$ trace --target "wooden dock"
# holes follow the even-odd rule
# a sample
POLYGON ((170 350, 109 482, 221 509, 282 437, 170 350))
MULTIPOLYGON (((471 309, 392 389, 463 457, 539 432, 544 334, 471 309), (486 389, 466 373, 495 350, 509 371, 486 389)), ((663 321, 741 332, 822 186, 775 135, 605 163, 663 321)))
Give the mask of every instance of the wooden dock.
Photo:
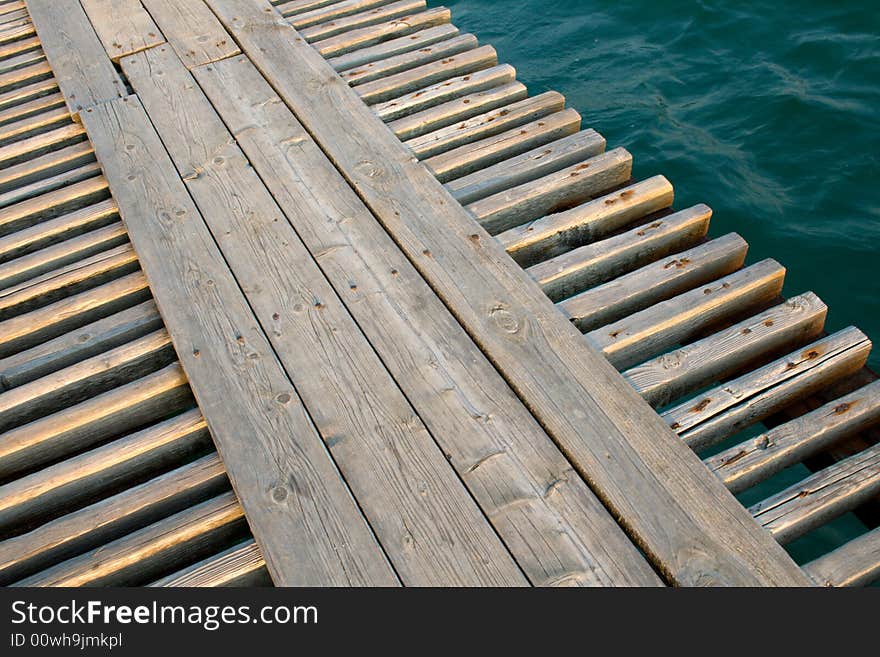
POLYGON ((712 585, 753 586, 864 585, 880 577, 880 385, 865 367, 872 342, 856 328, 824 333, 826 306, 811 292, 783 298, 784 267, 771 259, 747 264, 747 242, 737 234, 710 235, 710 207, 673 208, 673 185, 663 177, 632 180, 632 156, 587 127, 556 91, 532 96, 492 48, 453 27, 449 10, 414 0, 0 0, 0 583, 23 585, 611 586, 712 585), (810 564, 798 566, 783 546, 852 511, 869 530, 810 564), (801 463, 808 476, 747 509, 735 496, 801 463))

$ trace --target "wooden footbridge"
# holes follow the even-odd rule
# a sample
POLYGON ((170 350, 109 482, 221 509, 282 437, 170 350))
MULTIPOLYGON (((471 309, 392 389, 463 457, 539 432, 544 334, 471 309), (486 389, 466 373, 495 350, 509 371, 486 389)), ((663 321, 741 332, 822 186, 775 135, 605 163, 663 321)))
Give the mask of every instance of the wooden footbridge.
POLYGON ((857 328, 824 334, 825 306, 814 293, 781 297, 785 268, 771 259, 746 265, 748 244, 738 234, 708 236, 711 211, 706 205, 673 210, 673 187, 664 177, 632 180, 630 153, 607 145, 555 91, 531 96, 493 49, 452 26, 448 9, 409 0, 50 0, 0 1, 0 582, 24 585, 635 585, 857 585, 880 576, 880 536, 876 500, 880 487, 880 386, 864 366, 872 344, 857 328), (864 534, 802 567, 782 546, 851 511, 868 527, 864 534), (806 477, 747 509, 735 496, 801 463, 806 477))

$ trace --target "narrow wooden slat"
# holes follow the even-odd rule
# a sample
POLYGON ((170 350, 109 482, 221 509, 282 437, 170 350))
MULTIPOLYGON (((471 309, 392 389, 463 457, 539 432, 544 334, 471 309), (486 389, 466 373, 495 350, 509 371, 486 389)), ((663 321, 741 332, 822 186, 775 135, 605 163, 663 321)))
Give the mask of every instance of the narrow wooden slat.
POLYGON ((592 130, 585 130, 539 147, 448 183, 447 188, 460 203, 469 204, 489 196, 532 181, 601 154, 605 148, 605 139, 592 130))
POLYGON ((2 434, 0 449, 0 480, 29 471, 64 457, 79 453, 108 440, 174 413, 191 404, 191 395, 183 372, 178 364, 173 364, 153 374, 63 410, 2 434))
POLYGON ((159 47, 122 59, 123 70, 140 98, 232 271, 261 325, 271 328, 267 336, 358 503, 404 585, 516 585, 526 583, 518 567, 369 343, 241 151, 206 97, 170 48, 159 47), (274 271, 273 286, 265 286, 266 271, 274 271))
POLYGON ((276 8, 284 17, 290 17, 290 23, 299 30, 315 25, 366 11, 384 5, 390 5, 395 0, 342 0, 319 7, 308 9, 297 7, 295 3, 289 3, 295 6, 281 5, 276 8))
POLYGON ((0 322, 0 357, 5 357, 50 339, 146 300, 149 296, 149 286, 142 272, 136 272, 100 286, 93 288, 22 315, 0 322))
POLYGON ((478 48, 478 42, 475 36, 466 34, 423 46, 417 49, 350 68, 340 73, 341 77, 352 86, 366 85, 424 65, 451 56, 478 48))
POLYGON ((484 198, 468 205, 467 209, 486 230, 493 235, 545 215, 580 203, 587 199, 605 193, 610 189, 626 182, 631 177, 632 157, 625 149, 616 148, 542 177, 484 198))
POLYGON ((142 6, 140 0, 81 0, 82 5, 106 52, 113 61, 117 61, 122 57, 164 42, 164 38, 150 16, 142 6))
POLYGON ((237 46, 210 10, 201 2, 181 2, 177 0, 141 0, 181 60, 190 68, 238 54, 239 50, 237 46))
POLYGON ((6 91, 6 90, 20 87, 38 80, 49 78, 52 74, 52 70, 47 62, 44 60, 24 67, 15 69, 4 73, 0 73, 0 90, 6 91))
POLYGON ((708 391, 696 398, 666 411, 663 416, 678 433, 695 449, 701 449, 761 420, 799 399, 807 398, 821 388, 862 368, 871 352, 871 341, 858 329, 851 327, 832 335, 821 339, 797 351, 708 391))
POLYGON ((70 117, 66 107, 56 107, 40 113, 31 115, 16 121, 5 124, 0 129, 0 141, 7 142, 13 139, 22 139, 33 135, 36 131, 45 129, 50 126, 64 122, 69 121, 70 117))
POLYGON ((580 478, 570 471, 567 461, 399 250, 286 107, 244 56, 194 71, 200 83, 338 293, 505 542, 532 583, 568 585, 636 584, 653 585, 660 583, 580 478), (297 143, 295 158, 284 145, 297 143))
POLYGON ((369 26, 354 30, 313 43, 313 47, 325 58, 336 58, 360 49, 370 47, 385 41, 401 37, 405 37, 422 30, 450 22, 451 12, 446 7, 439 7, 374 26, 369 26))
POLYGON ((880 528, 876 528, 843 545, 835 550, 805 565, 804 569, 816 583, 822 586, 848 587, 869 585, 880 577, 880 528))
POLYGON ((111 179, 113 193, 141 261, 150 271, 151 287, 236 490, 241 494, 248 518, 274 580, 280 584, 393 584, 397 581, 381 551, 267 341, 137 98, 128 98, 101 104, 82 114, 97 155, 111 179), (176 250, 176 258, 166 257, 172 244, 176 250))
POLYGON ((154 302, 150 300, 109 316, 21 352, 0 360, 0 389, 11 389, 139 338, 163 327, 162 321, 154 302))
POLYGON ((346 54, 328 58, 328 63, 337 71, 341 72, 364 66, 393 57, 418 50, 456 36, 459 32, 458 28, 448 23, 432 27, 422 28, 414 33, 378 43, 374 45, 360 48, 346 54))
POLYGON ((107 492, 127 488, 150 478, 166 468, 176 466, 201 452, 208 451, 212 444, 205 422, 197 408, 182 414, 11 482, 0 488, 0 533, 7 535, 31 524, 80 508, 101 497, 107 492))
POLYGON ((530 267, 526 270, 550 299, 557 301, 574 295, 594 285, 604 282, 645 264, 667 256, 689 246, 702 238, 708 230, 711 212, 706 206, 698 205, 598 242, 592 242, 530 267))
POLYGON ((28 19, 20 19, 4 25, 2 31, 0 31, 0 44, 6 44, 33 36, 35 32, 34 24, 28 19))
POLYGON ((58 92, 56 92, 34 98, 8 107, 0 112, 0 124, 5 126, 11 123, 17 122, 27 117, 61 107, 66 109, 63 96, 58 92))
POLYGON ((0 172, 0 190, 8 192, 18 187, 29 185, 47 177, 53 177, 73 168, 82 166, 94 160, 92 148, 88 141, 82 141, 10 167, 3 168, 0 172))
POLYGON ((788 466, 800 462, 844 437, 857 433, 880 421, 880 381, 868 385, 797 418, 779 425, 747 441, 729 448, 705 460, 706 465, 718 476, 732 492, 740 492, 765 480, 788 466))
POLYGON ((411 154, 315 51, 298 39, 295 29, 279 29, 267 3, 253 0, 206 0, 245 52, 348 179, 414 265, 436 291, 556 441, 665 575, 674 583, 805 584, 810 580, 782 549, 756 525, 747 512, 596 350, 591 347, 538 287, 475 222, 423 165, 413 161, 411 154))
MULTIPOLYGON (((336 18, 326 22, 308 27, 299 27, 302 38, 309 42, 321 41, 361 28, 387 22, 391 20, 418 13, 426 8, 426 0, 397 0, 387 4, 344 17, 336 18)), ((290 21, 295 25, 299 20, 295 17, 290 21)))
POLYGON ((389 128, 402 140, 418 137, 446 127, 458 121, 469 119, 491 110, 525 99, 527 95, 527 88, 517 81, 504 85, 458 98, 388 123, 389 128))
POLYGON ((0 207, 5 207, 19 203, 95 178, 100 178, 101 169, 97 162, 88 162, 88 163, 28 184, 0 195, 0 207))
POLYGON ((217 550, 243 535, 247 527, 242 509, 233 492, 229 492, 192 507, 85 554, 71 559, 18 582, 13 586, 102 586, 143 584, 158 576, 217 550))
POLYGON ((5 74, 18 69, 45 61, 45 56, 40 48, 36 48, 11 57, 0 59, 0 73, 5 74))
MULTIPOLYGON (((466 174, 503 159, 507 153, 499 148, 497 141, 509 142, 509 134, 501 134, 512 128, 516 128, 563 110, 565 101, 561 94, 551 91, 530 98, 526 98, 481 114, 473 115, 457 123, 451 120, 446 126, 410 139, 405 142, 417 157, 424 160, 427 166, 443 181, 466 174), (491 137, 501 135, 498 139, 487 141, 491 137), (475 156, 474 151, 481 153, 483 157, 475 156), (494 159, 487 159, 487 154, 494 159)), ((580 115, 572 110, 564 116, 568 121, 577 120, 579 126, 580 115)))
MULTIPOLYGON (((28 228, 0 237, 0 263, 32 252, 58 242, 107 225, 118 219, 117 207, 112 198, 37 224, 28 228)), ((90 145, 86 153, 91 154, 90 145)), ((75 152, 71 157, 76 157, 75 152)))
POLYGON ((0 291, 33 278, 123 244, 127 241, 127 234, 121 222, 111 225, 11 261, 0 264, 0 291))
POLYGON ((880 492, 880 445, 875 445, 855 455, 840 461, 820 471, 792 486, 749 508, 756 519, 779 542, 785 544, 851 510, 880 492))
POLYGON ((86 107, 123 96, 126 88, 115 70, 81 5, 79 0, 28 0, 28 8, 39 34, 43 48, 72 115, 86 107))
POLYGON ((174 353, 167 332, 161 329, 153 333, 121 346, 0 394, 0 430, 7 430, 77 403, 113 388, 121 386, 169 364, 174 361, 174 353))
POLYGON ((287 2, 272 2, 276 5, 276 9, 285 16, 289 16, 339 3, 341 0, 291 0, 287 2))
POLYGON ((25 534, 0 542, 0 583, 5 585, 112 541, 227 490, 229 486, 220 457, 215 452, 198 460, 43 525, 25 534))
POLYGON ((376 104, 392 100, 414 90, 422 89, 454 77, 476 72, 496 65, 498 60, 496 50, 490 46, 484 46, 461 53, 450 55, 441 59, 358 86, 355 91, 367 104, 376 104))
POLYGON ((265 562, 259 548, 252 539, 150 584, 151 586, 172 587, 189 587, 250 586, 271 585, 271 580, 265 567, 265 562))
POLYGON ((566 211, 553 214, 522 226, 512 228, 496 236, 508 253, 523 266, 528 266, 604 237, 638 219, 670 207, 673 201, 673 190, 671 185, 663 176, 656 176, 566 211))
POLYGON ((0 236, 8 233, 32 226, 38 222, 53 218, 87 204, 100 200, 107 195, 108 189, 106 178, 98 175, 80 182, 52 191, 40 195, 0 209, 0 236))
POLYGON ((592 288, 559 303, 559 307, 581 331, 587 332, 616 321, 698 286, 710 283, 739 269, 743 264, 748 247, 747 243, 735 234, 729 234, 688 250, 657 261, 634 271, 592 288))
POLYGON ((7 288, 0 290, 0 319, 5 319, 21 314, 84 290, 94 287, 132 272, 138 269, 136 255, 129 244, 123 244, 107 251, 95 254, 76 262, 68 264, 7 288))
POLYGON ((516 76, 515 69, 509 65, 503 64, 469 74, 452 78, 412 92, 397 98, 373 105, 372 110, 384 121, 391 121, 449 101, 455 98, 496 87, 515 81, 516 76))
POLYGON ((646 309, 609 325, 591 331, 587 335, 615 366, 622 369, 648 359, 675 345, 684 343, 714 324, 722 322, 727 318, 767 304, 780 295, 786 270, 775 261, 768 259, 646 309))
POLYGON ((33 83, 29 85, 1 93, 0 94, 0 110, 5 112, 16 106, 28 101, 34 100, 46 95, 52 94, 58 91, 59 87, 57 80, 53 77, 33 83))
POLYGON ((27 37, 0 44, 0 58, 5 58, 13 56, 13 55, 40 47, 40 40, 34 35, 27 37))
POLYGON ((59 145, 81 139, 84 134, 82 127, 78 124, 72 122, 71 124, 0 147, 0 165, 8 166, 26 157, 32 157, 59 145))

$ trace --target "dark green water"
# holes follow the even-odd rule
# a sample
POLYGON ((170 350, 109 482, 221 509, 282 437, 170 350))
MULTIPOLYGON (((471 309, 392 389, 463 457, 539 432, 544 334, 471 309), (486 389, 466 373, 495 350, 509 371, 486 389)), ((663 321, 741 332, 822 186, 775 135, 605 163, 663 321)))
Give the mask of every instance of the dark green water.
MULTIPOLYGON (((610 146, 625 146, 634 156, 636 178, 662 173, 674 184, 678 209, 703 201, 713 208, 712 236, 738 231, 751 245, 749 263, 772 256, 788 268, 785 291, 788 296, 812 290, 829 305, 828 331, 854 324, 880 342, 880 5, 866 2, 747 1, 729 2, 546 0, 446 0, 457 26, 497 48, 501 61, 513 64, 532 94, 557 89, 584 117, 584 125, 604 134, 610 146)), ((791 553, 802 563, 865 530, 853 516, 847 516, 790 545, 791 553)), ((804 476, 805 469, 798 465, 742 497, 749 504, 804 476)), ((880 348, 875 349, 869 365, 880 369, 880 348)))

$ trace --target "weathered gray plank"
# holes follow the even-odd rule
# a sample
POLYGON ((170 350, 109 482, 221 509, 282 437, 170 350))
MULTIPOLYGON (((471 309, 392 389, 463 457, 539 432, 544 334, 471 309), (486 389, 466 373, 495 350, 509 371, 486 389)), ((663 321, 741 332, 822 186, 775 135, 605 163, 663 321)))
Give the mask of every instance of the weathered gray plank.
POLYGON ((149 586, 174 587, 186 587, 251 586, 270 585, 271 581, 265 567, 265 562, 259 549, 253 539, 245 542, 154 582, 149 586))
POLYGON ((792 420, 776 426, 765 432, 740 444, 733 446, 706 459, 706 466, 717 475, 733 493, 740 492, 765 480, 788 466, 799 462, 848 435, 853 435, 880 421, 880 381, 877 381, 792 420))
POLYGON ((356 188, 407 255, 459 319, 606 502, 622 520, 650 556, 672 581, 683 584, 804 584, 810 581, 796 564, 755 523, 732 496, 598 352, 585 344, 581 333, 564 318, 546 296, 449 194, 427 169, 412 160, 412 156, 314 49, 298 39, 294 29, 281 26, 266 10, 270 5, 252 0, 206 0, 243 49, 356 188))
POLYGON ((140 0, 150 13, 181 60, 190 68, 238 54, 238 47, 213 14, 201 1, 196 2, 175 0, 140 0))
POLYGON ((122 57, 166 41, 158 28, 139 0, 81 0, 82 5, 106 52, 113 61, 117 61, 122 57))
POLYGON ((347 16, 335 18, 322 23, 304 27, 298 24, 301 19, 294 17, 289 21, 298 27, 303 38, 309 42, 324 40, 353 30, 386 22, 423 11, 426 7, 426 0, 396 0, 392 2, 347 16))
MULTIPOLYGON (((268 337, 331 454, 404 585, 515 585, 525 583, 521 572, 403 394, 250 165, 206 97, 170 48, 162 46, 122 59, 122 66, 157 130, 261 325, 267 328, 268 337), (266 272, 274 272, 268 285, 266 272)), ((163 300, 157 290, 155 295, 161 309, 163 300)))
POLYGON ((804 569, 818 585, 839 587, 848 586, 863 586, 871 583, 880 578, 880 527, 854 539, 833 551, 805 565, 804 569))
POLYGON ((25 161, 13 166, 3 168, 0 172, 0 188, 6 192, 12 191, 23 185, 28 185, 64 172, 76 167, 80 167, 94 160, 91 146, 86 140, 25 161))
MULTIPOLYGON (((700 450, 731 435, 787 406, 797 400, 807 398, 820 389, 847 375, 852 374, 863 367, 871 351, 871 341, 858 329, 850 327, 831 336, 825 337, 783 357, 705 392, 664 412, 662 417, 695 449, 700 450)), ((807 313, 784 312, 791 309, 797 309, 798 305, 784 304, 771 312, 776 330, 786 330, 786 321, 792 315, 808 322, 807 313)), ((814 313, 824 319, 825 309, 823 304, 817 304, 814 313)), ((822 329, 814 320, 812 329, 816 334, 822 329)), ((754 357, 759 350, 752 348, 749 353, 754 357)), ((778 350, 775 343, 770 349, 778 350)))
POLYGON ((111 184, 116 201, 143 264, 150 269, 151 288, 221 454, 276 582, 283 584, 393 584, 396 580, 278 361, 139 102, 134 96, 98 105, 83 113, 83 121, 111 184), (172 247, 176 257, 166 257, 172 247))
POLYGON ((369 46, 360 48, 349 53, 328 58, 328 63, 336 70, 340 72, 369 65, 371 63, 418 50, 456 36, 460 31, 454 26, 447 23, 421 29, 412 34, 395 38, 369 46))
POLYGON ((75 115, 82 109, 102 102, 121 97, 125 94, 125 88, 88 19, 79 0, 27 0, 28 9, 38 32, 42 46, 64 96, 71 114, 75 115))
POLYGON ((332 284, 495 527, 533 584, 657 584, 658 580, 557 449, 397 247, 248 60, 242 57, 195 70, 196 76, 332 284))

